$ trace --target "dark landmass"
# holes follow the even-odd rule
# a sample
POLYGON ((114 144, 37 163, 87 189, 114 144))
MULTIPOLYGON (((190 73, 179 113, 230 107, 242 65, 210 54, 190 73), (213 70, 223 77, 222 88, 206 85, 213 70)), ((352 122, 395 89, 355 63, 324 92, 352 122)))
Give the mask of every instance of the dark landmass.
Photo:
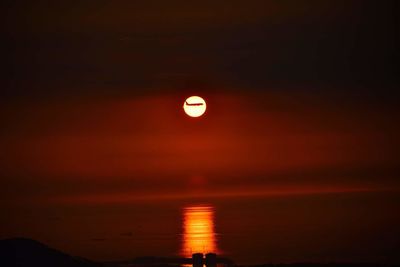
MULTIPOLYGON (((49 247, 37 241, 25 238, 8 239, 0 240, 0 266, 5 267, 30 267, 34 266, 43 267, 128 267, 143 267, 147 266, 158 267, 175 267, 184 264, 192 264, 192 259, 188 258, 143 257, 140 257, 129 260, 110 262, 103 262, 103 263, 91 261, 80 257, 72 256, 55 249, 49 247)), ((396 265, 373 263, 302 263, 280 264, 241 265, 236 265, 230 259, 224 258, 218 258, 218 262, 223 265, 233 267, 400 267, 400 265, 396 265)))
POLYGON ((0 266, 5 267, 29 267, 35 266, 42 267, 102 267, 102 264, 90 261, 83 258, 71 256, 55 249, 49 247, 41 243, 34 240, 23 238, 16 238, 12 239, 8 239, 0 240, 0 266))

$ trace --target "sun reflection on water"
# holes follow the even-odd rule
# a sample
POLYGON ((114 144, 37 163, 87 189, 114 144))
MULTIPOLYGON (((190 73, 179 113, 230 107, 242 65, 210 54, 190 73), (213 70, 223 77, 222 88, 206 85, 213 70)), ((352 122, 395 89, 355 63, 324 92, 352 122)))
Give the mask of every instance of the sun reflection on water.
POLYGON ((194 253, 210 253, 208 252, 218 253, 217 244, 217 238, 214 229, 214 208, 211 206, 191 206, 183 208, 183 236, 182 241, 181 256, 186 257, 190 257, 194 253))

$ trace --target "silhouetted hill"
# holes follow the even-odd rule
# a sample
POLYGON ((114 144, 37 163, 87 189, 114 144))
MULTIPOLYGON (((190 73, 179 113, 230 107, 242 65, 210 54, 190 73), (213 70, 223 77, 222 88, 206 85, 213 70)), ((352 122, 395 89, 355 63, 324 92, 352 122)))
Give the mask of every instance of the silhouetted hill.
POLYGON ((82 258, 70 256, 60 251, 50 248, 39 242, 30 239, 22 238, 10 239, 0 240, 0 266, 5 267, 30 267, 34 266, 43 267, 101 267, 101 264, 89 261, 82 258))

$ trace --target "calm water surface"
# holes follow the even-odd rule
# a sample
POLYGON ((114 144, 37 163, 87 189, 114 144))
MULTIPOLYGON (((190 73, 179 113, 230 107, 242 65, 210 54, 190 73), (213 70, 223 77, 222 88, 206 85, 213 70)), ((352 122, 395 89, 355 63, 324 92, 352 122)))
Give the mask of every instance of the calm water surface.
POLYGON ((400 206, 400 196, 395 193, 361 193, 335 194, 263 198, 250 198, 221 199, 206 205, 186 205, 182 210, 182 234, 181 255, 187 256, 195 252, 214 252, 229 258, 239 263, 294 262, 312 261, 317 262, 342 261, 377 262, 393 262, 397 256, 400 233, 399 229, 396 225, 400 224, 400 218, 397 211, 400 206), (360 246, 363 242, 368 245, 360 246))
POLYGON ((231 259, 238 263, 251 263, 309 261, 346 261, 350 260, 388 262, 396 258, 399 253, 400 219, 398 215, 400 196, 396 193, 359 193, 355 194, 343 194, 246 198, 229 198, 169 201, 106 204, 108 205, 74 205, 62 207, 58 206, 51 207, 39 206, 35 209, 19 210, 11 210, 1 223, 0 234, 5 238, 5 234, 32 238, 73 255, 77 255, 96 260, 114 260, 129 259, 142 256, 158 256, 165 257, 188 256, 196 252, 215 252, 231 259))

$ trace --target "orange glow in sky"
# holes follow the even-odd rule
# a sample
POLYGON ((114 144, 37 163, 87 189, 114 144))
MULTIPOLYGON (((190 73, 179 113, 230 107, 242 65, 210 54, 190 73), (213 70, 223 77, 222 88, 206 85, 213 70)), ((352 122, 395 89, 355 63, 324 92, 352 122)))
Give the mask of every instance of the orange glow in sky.
POLYGON ((183 234, 181 255, 184 257, 190 257, 194 253, 206 253, 211 252, 218 253, 217 248, 216 235, 214 231, 214 212, 213 207, 207 206, 193 206, 191 207, 187 207, 183 209, 183 234))

